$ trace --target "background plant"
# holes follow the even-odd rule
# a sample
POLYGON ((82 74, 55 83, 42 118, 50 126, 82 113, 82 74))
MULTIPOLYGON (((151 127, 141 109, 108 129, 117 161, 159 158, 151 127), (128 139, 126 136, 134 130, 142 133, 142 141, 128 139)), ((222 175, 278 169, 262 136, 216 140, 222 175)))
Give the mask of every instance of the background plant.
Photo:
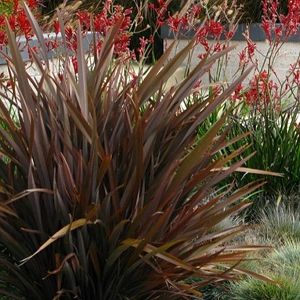
MULTIPOLYGON (((243 11, 244 13, 242 18, 242 22, 249 23, 260 23, 262 20, 262 1, 260 0, 239 0, 238 3, 243 6, 243 11)), ((279 8, 279 12, 282 13, 286 13, 288 0, 279 0, 279 4, 280 4, 279 8)))
POLYGON ((271 241, 275 245, 281 245, 288 241, 298 242, 300 237, 300 216, 297 210, 280 204, 279 206, 267 208, 261 215, 260 220, 260 231, 263 239, 271 241))
POLYGON ((300 274, 299 269, 299 213, 291 208, 281 204, 277 207, 269 207, 257 217, 258 223, 253 228, 248 231, 244 238, 249 241, 250 236, 258 243, 262 243, 273 247, 272 251, 266 251, 260 252, 260 259, 255 260, 244 261, 242 266, 257 272, 262 272, 275 280, 277 284, 270 284, 266 282, 262 282, 250 277, 234 282, 226 282, 220 285, 213 285, 205 289, 205 299, 240 299, 250 299, 254 300, 269 299, 279 300, 282 299, 299 299, 299 278, 300 274))
MULTIPOLYGON (((17 0, 3 0, 0 4, 0 50, 7 42, 5 31, 5 18, 7 18, 13 31, 19 35, 24 35, 29 40, 32 35, 31 26, 26 16, 25 12, 21 6, 21 1, 17 0)), ((39 0, 28 0, 27 2, 30 8, 37 17, 39 16, 39 0)))
POLYGON ((6 1, 2 1, 0 4, 0 14, 2 15, 6 14, 4 15, 10 15, 13 9, 13 2, 8 0, 6 1))
MULTIPOLYGON (((264 169, 283 173, 284 177, 268 177, 263 193, 258 196, 255 201, 256 206, 252 207, 251 213, 252 217, 262 208, 270 203, 274 204, 279 199, 292 199, 294 194, 299 192, 299 131, 298 127, 299 105, 298 93, 299 83, 298 60, 288 70, 285 78, 279 78, 274 67, 274 63, 285 42, 296 33, 299 27, 299 12, 297 8, 297 1, 288 1, 286 14, 280 14, 280 1, 262 1, 263 13, 261 26, 265 33, 269 46, 267 53, 262 53, 256 48, 256 44, 250 40, 246 32, 247 47, 240 53, 240 69, 238 73, 243 71, 243 66, 252 63, 256 64, 255 71, 249 82, 249 86, 240 86, 231 97, 238 104, 237 112, 232 117, 232 135, 249 132, 253 133, 246 138, 251 147, 244 153, 257 152, 247 163, 247 167, 255 169, 264 169), (265 58, 258 64, 258 56, 265 58)), ((244 184, 258 177, 252 174, 236 174, 236 184, 244 184)), ((297 203, 288 203, 293 206, 297 203)))
POLYGON ((298 268, 299 264, 299 242, 289 241, 277 249, 270 255, 268 255, 260 264, 254 263, 251 267, 256 270, 260 269, 271 276, 277 281, 277 285, 261 282, 252 278, 244 279, 239 282, 234 283, 230 285, 230 291, 227 295, 228 299, 234 299, 238 300, 249 299, 253 300, 264 299, 270 299, 279 300, 284 299, 286 300, 299 299, 300 295, 299 284, 300 273, 298 268))
MULTIPOLYGON (((241 134, 249 131, 253 133, 245 138, 252 146, 245 151, 249 153, 255 149, 256 155, 247 162, 247 167, 255 169, 265 168, 265 169, 284 173, 282 177, 267 177, 268 185, 264 187, 264 192, 257 195, 255 203, 256 205, 253 209, 253 213, 259 213, 259 208, 267 207, 269 204, 273 206, 279 201, 285 202, 288 205, 297 207, 297 203, 294 196, 299 190, 299 151, 300 137, 296 121, 298 114, 298 106, 287 110, 282 110, 279 114, 272 109, 261 112, 257 112, 249 117, 243 118, 238 117, 233 119, 232 134, 241 134)), ((236 173, 236 179, 239 185, 255 179, 258 176, 254 174, 241 175, 236 173)))

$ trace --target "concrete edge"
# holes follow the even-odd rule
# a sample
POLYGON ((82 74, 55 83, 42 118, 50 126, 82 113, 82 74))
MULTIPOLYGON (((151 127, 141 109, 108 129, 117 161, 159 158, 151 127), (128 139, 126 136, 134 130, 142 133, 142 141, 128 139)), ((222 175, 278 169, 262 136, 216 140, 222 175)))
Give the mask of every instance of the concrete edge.
MULTIPOLYGON (((30 60, 30 57, 28 51, 27 42, 29 45, 30 48, 36 47, 40 45, 38 38, 35 36, 32 37, 28 43, 25 37, 26 36, 19 36, 21 37, 17 37, 17 44, 18 44, 23 61, 26 62, 30 60)), ((44 36, 45 42, 56 41, 61 42, 62 38, 61 34, 49 33, 44 33, 43 36, 44 36)), ((0 47, 0 65, 6 65, 6 62, 5 55, 10 56, 9 51, 9 47, 3 45, 2 50, 0 47)), ((93 34, 92 32, 88 32, 86 36, 83 39, 83 47, 85 51, 87 51, 93 38, 93 34)), ((58 48, 59 49, 50 50, 48 53, 48 57, 49 59, 57 57, 63 52, 58 48)))
MULTIPOLYGON (((243 34, 245 32, 247 25, 249 28, 249 33, 250 39, 254 41, 254 42, 265 41, 266 37, 260 23, 254 23, 249 25, 245 24, 238 24, 237 29, 234 35, 231 40, 236 41, 245 41, 245 36, 244 38, 243 34)), ((165 25, 161 27, 161 38, 164 39, 173 39, 175 38, 174 34, 167 25, 165 25)), ((190 39, 195 35, 195 31, 191 30, 188 30, 184 31, 180 31, 179 34, 179 39, 190 39)), ((298 30, 298 32, 293 36, 287 39, 286 42, 300 42, 300 30, 298 30)), ((221 36, 220 40, 224 40, 226 38, 223 36, 221 36)))

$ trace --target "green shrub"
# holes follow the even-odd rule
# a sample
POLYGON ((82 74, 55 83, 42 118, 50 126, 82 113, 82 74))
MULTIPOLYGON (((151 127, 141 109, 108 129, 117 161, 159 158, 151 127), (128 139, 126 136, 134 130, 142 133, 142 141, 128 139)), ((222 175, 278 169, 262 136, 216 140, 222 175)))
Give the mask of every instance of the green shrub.
POLYGON ((257 241, 264 244, 270 244, 276 247, 275 250, 267 250, 261 253, 260 259, 256 261, 250 260, 243 263, 242 267, 264 274, 278 282, 278 285, 258 281, 257 279, 249 277, 238 282, 231 284, 226 283, 219 286, 214 284, 204 289, 204 299, 234 299, 241 300, 245 299, 260 300, 275 299, 273 300, 290 299, 299 299, 300 291, 300 241, 299 237, 300 216, 298 212, 281 205, 277 207, 270 208, 264 211, 258 219, 259 223, 244 239, 248 239, 250 233, 254 234, 257 241))
POLYGON ((260 229, 264 239, 271 240, 274 244, 279 245, 287 241, 291 240, 296 241, 300 241, 300 215, 298 211, 292 208, 288 208, 283 205, 278 206, 280 207, 275 207, 267 209, 264 211, 259 219, 260 229))
POLYGON ((247 278, 235 283, 231 284, 230 287, 229 299, 240 300, 270 300, 268 299, 277 300, 295 300, 300 299, 300 244, 297 242, 287 242, 286 244, 266 256, 264 260, 260 264, 257 262, 252 262, 251 269, 262 272, 266 275, 274 279, 278 284, 273 284, 259 281, 253 278, 247 278))
MULTIPOLYGON (((270 205, 274 206, 279 200, 286 205, 297 208, 298 199, 296 196, 300 186, 300 155, 300 134, 296 122, 299 107, 296 105, 292 108, 277 112, 271 107, 264 110, 262 112, 256 111, 249 113, 245 116, 240 115, 233 118, 231 135, 233 136, 246 133, 251 132, 245 139, 250 146, 245 152, 246 156, 254 151, 257 153, 247 161, 246 165, 248 168, 259 169, 282 173, 283 176, 263 176, 255 174, 246 174, 236 173, 235 175, 237 185, 242 185, 255 180, 264 178, 267 182, 262 191, 255 198, 254 204, 251 208, 250 213, 254 216, 258 217, 261 210, 270 205)), ((235 149, 241 146, 241 143, 237 143, 231 148, 235 149)))
POLYGON ((290 240, 292 241, 287 241, 284 245, 275 250, 273 254, 271 255, 270 260, 271 264, 278 270, 282 268, 282 272, 285 276, 289 276, 293 279, 295 280, 292 281, 299 281, 300 279, 300 245, 298 241, 297 242, 290 240))
POLYGON ((9 1, 5 1, 5 0, 0 2, 0 15, 8 15, 12 12, 13 6, 13 1, 7 0, 9 1))
POLYGON ((270 284, 263 282, 258 281, 252 278, 240 282, 235 284, 232 289, 229 299, 236 300, 271 300, 269 299, 276 300, 295 300, 300 299, 300 290, 299 286, 296 286, 295 283, 288 280, 284 280, 280 281, 280 286, 278 285, 270 284))
POLYGON ((218 284, 213 284, 209 285, 202 289, 201 288, 201 292, 203 293, 203 300, 229 300, 231 299, 228 293, 228 283, 222 283, 218 284))

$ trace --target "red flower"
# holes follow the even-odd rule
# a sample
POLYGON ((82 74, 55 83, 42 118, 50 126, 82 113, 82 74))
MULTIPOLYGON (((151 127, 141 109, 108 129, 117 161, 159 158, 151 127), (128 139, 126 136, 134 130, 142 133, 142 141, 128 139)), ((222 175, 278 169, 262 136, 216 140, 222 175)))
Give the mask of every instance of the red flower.
POLYGON ((202 11, 202 7, 198 4, 194 4, 191 9, 192 15, 194 19, 195 17, 195 19, 199 17, 202 11))
POLYGON ((182 23, 182 18, 178 16, 178 14, 177 14, 173 16, 170 16, 167 21, 168 25, 171 29, 172 31, 177 32, 180 30, 182 23))
POLYGON ((31 28, 31 24, 30 24, 24 11, 20 11, 18 15, 17 16, 17 20, 20 31, 24 34, 26 38, 29 38, 31 36, 32 32, 31 28))
POLYGON ((278 26, 277 28, 276 26, 274 33, 275 31, 275 36, 276 40, 280 40, 280 38, 282 35, 282 26, 278 26))
POLYGON ((241 99, 242 97, 242 92, 243 88, 242 84, 239 84, 231 96, 231 100, 236 101, 241 99))
POLYGON ((252 40, 248 39, 247 40, 247 49, 249 58, 250 58, 251 60, 254 55, 256 49, 256 45, 252 40))
POLYGON ((149 40, 144 37, 140 37, 142 38, 139 38, 140 43, 140 47, 138 48, 138 52, 140 56, 143 56, 145 52, 145 50, 148 44, 149 44, 149 40))
POLYGON ((6 34, 2 31, 0 31, 0 48, 1 50, 2 46, 6 44, 7 42, 6 34))
POLYGON ((279 0, 263 0, 263 9, 262 24, 262 28, 266 34, 266 38, 271 42, 272 33, 274 33, 276 42, 278 42, 284 33, 285 38, 296 34, 299 28, 300 16, 300 12, 299 8, 300 4, 300 0, 289 0, 287 6, 288 11, 286 15, 279 15, 278 11, 279 11, 279 0), (279 20, 282 25, 279 26, 275 23, 279 20))
POLYGON ((40 3, 39 2, 41 1, 37 0, 27 0, 27 2, 28 6, 32 9, 36 9, 40 3))
POLYGON ((58 20, 55 20, 53 23, 53 25, 54 31, 56 35, 60 32, 60 25, 58 20))
POLYGON ((86 11, 79 11, 77 14, 77 16, 81 25, 83 26, 85 30, 89 30, 90 26, 90 13, 86 11))
POLYGON ((197 30, 196 34, 197 42, 201 44, 205 49, 207 52, 209 48, 208 40, 207 42, 207 36, 208 32, 206 27, 201 27, 197 30))
POLYGON ((265 20, 267 19, 263 18, 261 28, 262 26, 262 30, 263 29, 267 39, 270 41, 271 41, 271 37, 272 23, 271 24, 270 20, 265 20))
POLYGON ((108 18, 104 11, 98 14, 94 17, 94 23, 95 31, 96 31, 104 35, 106 34, 108 29, 111 25, 111 23, 108 18))
POLYGON ((226 39, 228 40, 232 39, 232 38, 234 35, 235 31, 233 30, 231 30, 227 32, 226 35, 226 39))
POLYGON ((155 10, 155 7, 154 3, 148 3, 148 8, 151 10, 155 10))
POLYGON ((255 106, 259 108, 270 104, 278 108, 279 101, 278 88, 277 84, 272 80, 270 80, 268 72, 264 70, 258 74, 251 80, 250 85, 250 89, 245 93, 246 99, 246 103, 249 105, 255 106))
POLYGON ((239 67, 241 67, 245 66, 248 62, 249 61, 246 53, 246 48, 244 49, 238 54, 239 56, 239 67))
POLYGON ((5 26, 5 16, 4 15, 0 15, 0 28, 4 26, 5 26))
MULTIPOLYGON (((11 6, 11 11, 9 16, 7 16, 8 18, 8 22, 9 22, 12 29, 17 34, 23 34, 28 39, 32 36, 32 32, 31 25, 26 16, 25 12, 21 6, 19 0, 1 0, 8 2, 11 6)), ((26 2, 35 15, 38 16, 38 12, 37 9, 41 1, 37 0, 27 0, 26 2)), ((4 31, 5 33, 4 26, 4 16, 0 16, 0 31, 2 36, 4 31)), ((4 42, 6 42, 6 39, 4 39, 4 42)))
POLYGON ((121 35, 120 33, 115 42, 115 44, 114 53, 118 55, 122 56, 122 53, 123 54, 127 55, 129 52, 129 45, 130 39, 128 33, 122 33, 121 35))
POLYGON ((162 26, 165 22, 165 18, 167 11, 167 7, 168 5, 165 0, 157 0, 157 4, 148 4, 148 7, 156 13, 156 24, 158 27, 162 26))
POLYGON ((76 56, 72 56, 71 59, 72 64, 74 69, 74 71, 77 75, 78 71, 78 64, 77 57, 76 56))
POLYGON ((212 20, 208 20, 206 24, 206 28, 208 33, 209 34, 216 38, 220 38, 220 37, 223 32, 224 28, 221 24, 222 23, 212 20))
POLYGON ((300 70, 294 70, 293 75, 294 75, 294 79, 293 79, 295 83, 299 86, 300 84, 300 70))

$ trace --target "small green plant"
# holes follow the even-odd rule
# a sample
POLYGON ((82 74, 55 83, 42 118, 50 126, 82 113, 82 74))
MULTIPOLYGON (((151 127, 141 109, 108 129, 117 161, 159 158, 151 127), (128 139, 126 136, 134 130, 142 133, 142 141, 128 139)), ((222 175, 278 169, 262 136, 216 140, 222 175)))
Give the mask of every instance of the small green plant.
POLYGON ((254 227, 244 238, 248 239, 250 234, 253 234, 257 243, 270 244, 275 248, 270 254, 270 250, 261 253, 261 258, 257 261, 250 260, 243 262, 243 266, 250 270, 265 274, 274 279, 277 284, 273 284, 262 282, 250 277, 232 284, 226 283, 219 285, 212 285, 207 287, 203 290, 204 294, 204 299, 234 299, 241 300, 245 299, 260 300, 275 299, 273 300, 290 299, 299 299, 300 289, 299 287, 300 283, 300 216, 298 212, 281 205, 271 208, 265 210, 257 220, 259 224, 254 227))
POLYGON ((254 270, 260 270, 275 280, 276 284, 272 284, 259 281, 253 278, 244 279, 238 282, 230 284, 230 291, 228 295, 228 299, 241 300, 295 300, 300 299, 300 270, 299 266, 300 260, 300 243, 291 241, 275 250, 271 255, 268 255, 259 265, 258 262, 253 262, 251 268, 254 270))
POLYGON ((203 300, 230 300, 228 293, 228 283, 225 282, 217 284, 215 283, 207 286, 202 289, 201 288, 201 292, 203 293, 203 300))
MULTIPOLYGON (((254 204, 250 209, 248 214, 251 218, 255 218, 259 217, 261 209, 266 209, 269 205, 274 206, 280 201, 285 205, 297 208, 298 198, 295 196, 299 190, 300 174, 298 170, 300 169, 300 133, 296 122, 298 111, 298 105, 289 109, 278 112, 267 109, 262 112, 253 112, 246 116, 235 116, 232 120, 232 125, 231 138, 235 135, 244 134, 251 131, 251 135, 246 136, 245 139, 250 147, 244 151, 246 156, 255 151, 257 154, 248 160, 246 166, 252 169, 260 169, 282 173, 282 176, 263 176, 252 173, 246 174, 237 173, 234 175, 237 185, 244 184, 263 177, 267 182, 261 193, 257 194, 255 198, 254 204)), ((242 145, 236 142, 230 150, 236 149, 242 145)))
POLYGON ((295 241, 291 240, 287 241, 284 245, 275 250, 271 257, 270 256, 270 261, 274 267, 279 269, 283 266, 283 274, 290 276, 296 280, 300 280, 300 245, 299 241, 295 241))
POLYGON ((271 300, 269 299, 276 300, 296 300, 300 299, 300 291, 299 287, 295 285, 300 283, 291 282, 288 278, 288 280, 282 280, 284 279, 279 280, 279 285, 264 283, 251 278, 240 282, 235 284, 232 288, 230 296, 228 296, 228 299, 237 300, 271 300))
POLYGON ((281 205, 280 206, 267 209, 263 212, 259 220, 260 231, 265 240, 270 240, 274 244, 279 245, 287 241, 291 240, 296 241, 300 241, 300 215, 298 211, 292 208, 281 205))
POLYGON ((2 0, 0 3, 0 15, 10 15, 12 13, 13 9, 14 2, 11 0, 2 0))
MULTIPOLYGON (((266 176, 265 180, 269 183, 264 186, 262 193, 256 195, 254 204, 248 212, 248 217, 253 219, 259 216, 259 212, 270 204, 275 205, 278 199, 291 200, 290 196, 299 192, 300 172, 300 136, 298 120, 299 108, 299 99, 298 95, 300 70, 299 69, 299 56, 295 61, 286 71, 285 75, 281 76, 276 69, 275 62, 286 41, 296 34, 299 27, 299 11, 294 1, 274 1, 262 0, 259 6, 257 1, 240 1, 248 5, 252 4, 262 11, 262 23, 261 28, 264 33, 268 46, 267 50, 262 53, 251 39, 248 31, 245 32, 246 46, 239 54, 239 65, 235 74, 241 74, 247 65, 254 63, 255 70, 247 86, 239 86, 231 98, 237 106, 236 113, 232 114, 231 123, 232 127, 231 138, 237 135, 252 132, 245 138, 250 146, 243 154, 257 153, 248 160, 246 166, 252 169, 260 169, 282 173, 283 176, 273 177, 266 176)), ((235 174, 237 185, 242 185, 258 179, 254 171, 252 174, 235 174)), ((236 143, 231 150, 241 147, 241 143, 236 143)), ((297 205, 297 203, 285 203, 289 205, 297 205)))
POLYGON ((256 149, 257 154, 246 164, 252 167, 260 168, 264 166, 270 170, 284 173, 284 177, 275 177, 269 178, 269 184, 264 188, 272 193, 283 194, 293 191, 297 191, 300 178, 297 171, 300 166, 299 152, 300 150, 300 134, 297 125, 297 119, 299 108, 297 104, 296 106, 280 111, 275 111, 271 108, 264 111, 251 114, 244 119, 237 119, 233 126, 234 134, 245 132, 249 132, 253 133, 248 138, 249 143, 253 144, 252 149, 256 149))

